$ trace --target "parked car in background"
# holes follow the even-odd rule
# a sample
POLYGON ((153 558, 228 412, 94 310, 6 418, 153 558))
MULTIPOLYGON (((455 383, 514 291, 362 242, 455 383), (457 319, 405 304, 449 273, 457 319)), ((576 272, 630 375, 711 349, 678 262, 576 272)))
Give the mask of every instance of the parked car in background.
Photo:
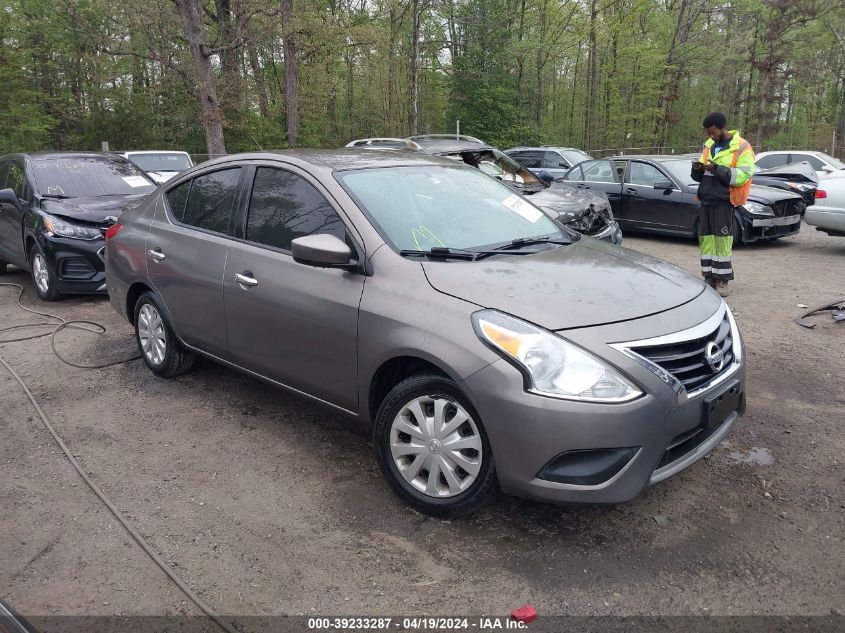
POLYGON ((813 204, 815 200, 815 195, 819 182, 818 176, 809 162, 805 161, 753 172, 752 180, 754 184, 787 190, 801 195, 804 201, 805 207, 813 204))
POLYGON ((761 152, 756 155, 755 166, 761 170, 804 162, 809 162, 818 175, 819 180, 838 175, 845 175, 845 163, 823 152, 809 151, 789 150, 787 151, 775 151, 761 152))
POLYGON ((546 171, 556 178, 560 178, 573 166, 583 161, 593 159, 593 157, 580 149, 564 147, 543 146, 541 147, 517 147, 505 150, 506 154, 536 174, 542 171, 546 171))
POLYGON ((346 148, 367 149, 404 150, 409 150, 418 151, 422 149, 420 145, 409 139, 386 137, 378 137, 374 138, 357 139, 347 143, 346 148))
POLYGON ((533 204, 553 211, 558 214, 558 221, 581 233, 616 244, 622 243, 622 233, 613 215, 609 200, 600 192, 579 191, 561 182, 544 183, 526 168, 496 148, 476 140, 450 138, 446 135, 431 135, 427 137, 412 137, 424 153, 458 160, 475 167, 500 180, 515 191, 529 198, 533 204))
POLYGON ((0 273, 6 272, 7 263, 31 272, 37 294, 43 300, 52 301, 64 294, 105 292, 106 287, 102 253, 105 231, 125 209, 138 203, 155 188, 155 184, 131 162, 119 155, 69 152, 46 152, 0 156, 0 273))
POLYGON ((142 151, 129 151, 121 154, 142 170, 155 182, 159 184, 167 181, 180 172, 194 166, 189 154, 183 151, 157 150, 146 150, 142 151))
POLYGON ((514 495, 554 502, 622 503, 698 461, 727 437, 746 407, 743 344, 731 310, 704 282, 665 262, 572 232, 500 181, 456 161, 405 151, 348 150, 246 153, 212 160, 175 177, 109 229, 105 256, 111 305, 133 324, 142 359, 153 373, 168 378, 189 370, 195 352, 343 412, 369 427, 377 460, 387 481, 407 504, 437 517, 466 514, 491 501, 499 488, 514 495))
MULTIPOLYGON (((578 188, 601 191, 608 195, 614 214, 623 231, 628 230, 694 237, 698 236, 699 203, 696 197, 697 183, 690 177, 691 163, 698 156, 624 156, 586 161, 572 168, 563 178, 578 188)), ((734 226, 734 242, 738 244, 787 236, 799 233, 804 202, 800 195, 782 190, 752 185, 748 202, 736 212, 734 226)))
POLYGON ((817 231, 822 231, 832 236, 845 237, 845 177, 841 178, 829 178, 820 183, 820 187, 816 192, 815 204, 806 208, 805 219, 807 224, 815 226, 817 231))

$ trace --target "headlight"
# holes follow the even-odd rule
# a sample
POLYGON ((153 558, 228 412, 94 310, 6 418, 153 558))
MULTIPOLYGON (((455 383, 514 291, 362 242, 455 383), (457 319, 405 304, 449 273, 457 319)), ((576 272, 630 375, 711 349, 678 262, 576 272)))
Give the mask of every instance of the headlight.
POLYGON ((101 232, 98 228, 76 225, 46 214, 43 217, 44 224, 48 231, 58 236, 63 237, 90 240, 101 237, 101 232))
POLYGON ((755 215, 770 216, 774 216, 773 210, 769 207, 758 203, 753 201, 746 201, 743 206, 748 212, 755 215))
POLYGON ((523 321, 494 310, 484 310, 473 314, 472 320, 476 333, 483 342, 520 368, 530 381, 529 391, 542 395, 572 400, 602 403, 614 403, 627 402, 643 394, 615 370, 599 359, 554 334, 523 321))

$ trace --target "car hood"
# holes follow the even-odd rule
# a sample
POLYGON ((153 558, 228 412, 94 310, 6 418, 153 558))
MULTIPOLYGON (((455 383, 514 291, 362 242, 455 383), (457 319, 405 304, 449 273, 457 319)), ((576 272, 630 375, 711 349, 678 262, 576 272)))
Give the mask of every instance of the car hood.
POLYGON ((770 177, 797 182, 805 182, 813 184, 818 184, 819 180, 818 175, 809 162, 804 161, 798 163, 760 170, 754 172, 752 179, 761 176, 770 177))
POLYGON ((582 215, 589 210, 590 205, 594 204, 596 208, 607 205, 606 200, 589 191, 575 188, 558 182, 553 182, 550 187, 526 196, 535 206, 545 207, 565 216, 565 219, 573 219, 582 215))
POLYGON ((42 200, 41 208, 47 213, 81 221, 95 223, 101 223, 111 216, 117 217, 123 212, 140 204, 149 194, 141 194, 137 195, 115 195, 86 198, 54 199, 46 198, 42 200))
POLYGON ((631 250, 587 237, 583 237, 574 244, 527 255, 504 256, 472 262, 450 261, 427 261, 422 264, 428 280, 434 289, 486 308, 496 309, 526 320, 550 330, 559 330, 621 322, 662 312, 691 301, 706 289, 704 283, 669 263, 631 250))

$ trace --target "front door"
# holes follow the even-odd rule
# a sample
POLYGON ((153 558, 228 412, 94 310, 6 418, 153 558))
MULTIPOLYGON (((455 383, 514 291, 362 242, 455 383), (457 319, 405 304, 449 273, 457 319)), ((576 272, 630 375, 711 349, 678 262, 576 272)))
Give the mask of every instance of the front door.
POLYGON ((223 285, 230 358, 236 364, 283 384, 351 411, 357 411, 357 337, 358 311, 364 284, 364 275, 337 269, 318 268, 296 263, 290 253, 292 239, 313 234, 331 234, 351 244, 345 224, 325 195, 303 171, 260 165, 255 171, 243 234, 230 247, 223 285))
POLYGON ((19 205, 9 202, 0 202, 0 260, 13 264, 20 268, 28 268, 28 254, 23 252, 23 239, 22 235, 23 209, 32 194, 27 185, 23 163, 15 160, 0 166, 0 189, 8 188, 14 191, 20 201, 19 205))
POLYGON ((652 164, 632 159, 628 164, 623 191, 623 216, 628 226, 635 229, 668 231, 689 232, 688 210, 697 211, 697 206, 687 210, 684 195, 665 173, 652 164), (672 189, 655 189, 654 185, 662 181, 672 182, 672 189))
POLYGON ((239 191, 243 168, 230 168, 205 173, 172 188, 159 201, 147 240, 146 249, 148 276, 165 303, 177 333, 187 344, 219 357, 225 357, 227 351, 226 328, 222 284, 225 264, 230 242, 230 229, 239 191))

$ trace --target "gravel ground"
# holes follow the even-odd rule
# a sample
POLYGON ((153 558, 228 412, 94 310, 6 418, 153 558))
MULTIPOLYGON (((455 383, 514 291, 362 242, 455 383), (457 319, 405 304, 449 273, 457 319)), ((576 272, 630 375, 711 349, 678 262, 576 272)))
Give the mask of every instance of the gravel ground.
MULTIPOLYGON (((470 519, 450 522, 420 516, 396 500, 380 477, 366 435, 341 416, 209 362, 200 362, 192 373, 174 380, 157 379, 138 361, 95 372, 73 369, 54 358, 47 339, 1 344, 0 353, 22 376, 75 455, 149 543, 196 592, 222 614, 502 614, 529 602, 542 614, 758 614, 811 615, 845 611, 845 430, 845 323, 835 325, 829 314, 816 317, 813 331, 799 327, 790 320, 807 307, 845 296, 845 241, 805 228, 797 237, 735 250, 731 304, 745 337, 748 359, 748 411, 728 441, 695 466, 621 506, 551 506, 507 498, 470 519)), ((66 461, 18 386, 0 366, 0 596, 24 614, 191 614, 199 612, 129 537, 66 461)), ((30 290, 24 302, 67 318, 99 320, 110 328, 104 337, 67 330, 59 334, 58 349, 85 363, 135 354, 131 330, 102 298, 76 298, 37 306, 30 290)), ((626 236, 626 246, 668 259, 695 274, 698 248, 689 240, 626 236)), ((39 320, 17 309, 13 290, 0 287, 0 327, 39 320)), ((13 271, 2 280, 30 285, 27 275, 13 271)))

